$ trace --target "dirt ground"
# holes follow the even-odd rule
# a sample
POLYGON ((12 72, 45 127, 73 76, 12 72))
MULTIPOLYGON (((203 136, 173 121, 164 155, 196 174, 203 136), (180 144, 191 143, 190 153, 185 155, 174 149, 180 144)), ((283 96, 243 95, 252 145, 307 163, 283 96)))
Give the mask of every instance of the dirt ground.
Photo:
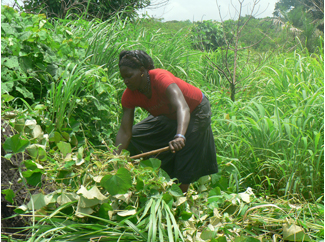
POLYGON ((9 219, 5 219, 15 214, 14 210, 14 206, 19 206, 25 203, 28 198, 27 191, 22 183, 18 183, 19 176, 18 167, 23 159, 23 154, 19 154, 12 156, 10 160, 5 158, 6 153, 3 148, 3 144, 8 136, 9 137, 14 136, 14 131, 10 125, 5 121, 1 119, 1 190, 7 189, 11 189, 15 192, 14 204, 9 203, 5 198, 5 194, 1 194, 1 233, 12 233, 17 232, 17 229, 13 229, 16 227, 21 227, 26 225, 26 221, 20 216, 17 216, 9 219))

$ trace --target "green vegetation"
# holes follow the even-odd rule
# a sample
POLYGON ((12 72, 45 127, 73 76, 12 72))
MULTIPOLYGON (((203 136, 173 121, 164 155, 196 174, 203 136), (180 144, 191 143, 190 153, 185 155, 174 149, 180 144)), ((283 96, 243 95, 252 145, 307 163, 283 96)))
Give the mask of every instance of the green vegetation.
POLYGON ((84 0, 80 1, 76 0, 32 0, 28 1, 23 1, 21 8, 24 12, 30 13, 45 14, 49 17, 54 18, 60 18, 62 19, 66 18, 75 19, 81 16, 89 20, 97 18, 98 19, 106 20, 110 18, 114 15, 119 14, 124 17, 130 17, 132 18, 137 16, 136 10, 143 8, 151 4, 151 0, 125 0, 119 1, 97 0, 84 0))
MULTIPOLYGON (((14 159, 23 151, 23 160, 18 168, 21 184, 28 192, 24 204, 17 204, 15 191, 11 189, 12 184, 3 184, 2 191, 8 201, 15 206, 15 215, 26 219, 26 227, 16 228, 17 233, 3 233, 2 238, 8 241, 233 241, 324 241, 324 60, 323 39, 315 36, 313 52, 309 52, 304 41, 289 51, 280 48, 270 56, 265 46, 279 46, 287 33, 274 26, 269 26, 279 37, 251 51, 251 58, 249 63, 239 54, 238 61, 243 79, 236 95, 236 101, 231 100, 229 86, 223 76, 211 65, 207 58, 222 65, 220 49, 206 48, 202 51, 193 48, 198 40, 191 38, 193 32, 205 25, 193 25, 188 22, 162 22, 152 19, 126 20, 116 17, 106 21, 92 20, 47 19, 44 15, 20 14, 11 8, 2 6, 1 27, 2 80, 1 84, 1 115, 4 122, 8 122, 15 131, 15 135, 7 137, 2 146, 6 152, 1 159, 14 159), (164 68, 200 88, 210 100, 212 113, 212 127, 215 138, 220 173, 205 177, 192 184, 186 197, 182 194, 180 189, 160 167, 160 160, 152 158, 132 163, 127 150, 119 156, 113 156, 115 136, 118 130, 121 114, 120 98, 125 87, 119 75, 117 63, 118 53, 123 49, 144 49, 152 56, 157 68, 164 68), (263 64, 251 75, 261 59, 263 64)), ((136 109, 136 122, 147 116, 145 111, 136 109)), ((249 45, 248 35, 245 31, 242 46, 249 45)), ((252 26, 261 22, 253 18, 252 26)), ((217 29, 207 23, 207 28, 217 29)))

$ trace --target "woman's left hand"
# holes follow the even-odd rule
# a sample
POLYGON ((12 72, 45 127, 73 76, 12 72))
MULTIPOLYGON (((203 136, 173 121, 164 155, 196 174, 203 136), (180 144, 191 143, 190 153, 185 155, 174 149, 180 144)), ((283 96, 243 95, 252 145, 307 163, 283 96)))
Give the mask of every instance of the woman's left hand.
POLYGON ((177 138, 176 138, 173 140, 169 142, 169 146, 172 153, 176 153, 174 152, 181 150, 185 145, 185 140, 183 138, 179 137, 177 138))

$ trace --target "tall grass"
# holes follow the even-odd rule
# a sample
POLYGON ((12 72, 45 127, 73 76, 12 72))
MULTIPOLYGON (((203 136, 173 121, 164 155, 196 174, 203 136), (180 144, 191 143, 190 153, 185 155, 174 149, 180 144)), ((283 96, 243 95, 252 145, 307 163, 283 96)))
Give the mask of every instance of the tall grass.
MULTIPOLYGON (((324 80, 323 56, 313 57, 294 52, 294 53, 277 56, 260 70, 250 82, 250 91, 255 90, 252 100, 240 100, 234 103, 228 101, 226 105, 221 105, 213 109, 215 114, 213 120, 216 142, 218 153, 226 157, 238 158, 237 165, 241 171, 242 185, 249 186, 276 194, 286 195, 299 193, 308 198, 318 197, 323 194, 324 160, 324 122, 324 99, 323 95, 324 89, 324 80), (229 114, 228 120, 223 118, 224 114, 229 114)), ((227 100, 226 96, 220 100, 227 100)))

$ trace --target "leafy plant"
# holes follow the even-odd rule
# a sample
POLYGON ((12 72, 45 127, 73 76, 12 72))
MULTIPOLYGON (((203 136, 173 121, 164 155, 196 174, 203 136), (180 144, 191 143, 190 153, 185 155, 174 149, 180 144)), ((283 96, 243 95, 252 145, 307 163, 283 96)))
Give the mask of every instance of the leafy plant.
POLYGON ((201 50, 210 51, 214 51, 219 47, 225 45, 224 38, 224 34, 222 26, 219 22, 208 20, 204 20, 204 21, 195 23, 192 28, 192 38, 193 46, 198 49, 201 50))

